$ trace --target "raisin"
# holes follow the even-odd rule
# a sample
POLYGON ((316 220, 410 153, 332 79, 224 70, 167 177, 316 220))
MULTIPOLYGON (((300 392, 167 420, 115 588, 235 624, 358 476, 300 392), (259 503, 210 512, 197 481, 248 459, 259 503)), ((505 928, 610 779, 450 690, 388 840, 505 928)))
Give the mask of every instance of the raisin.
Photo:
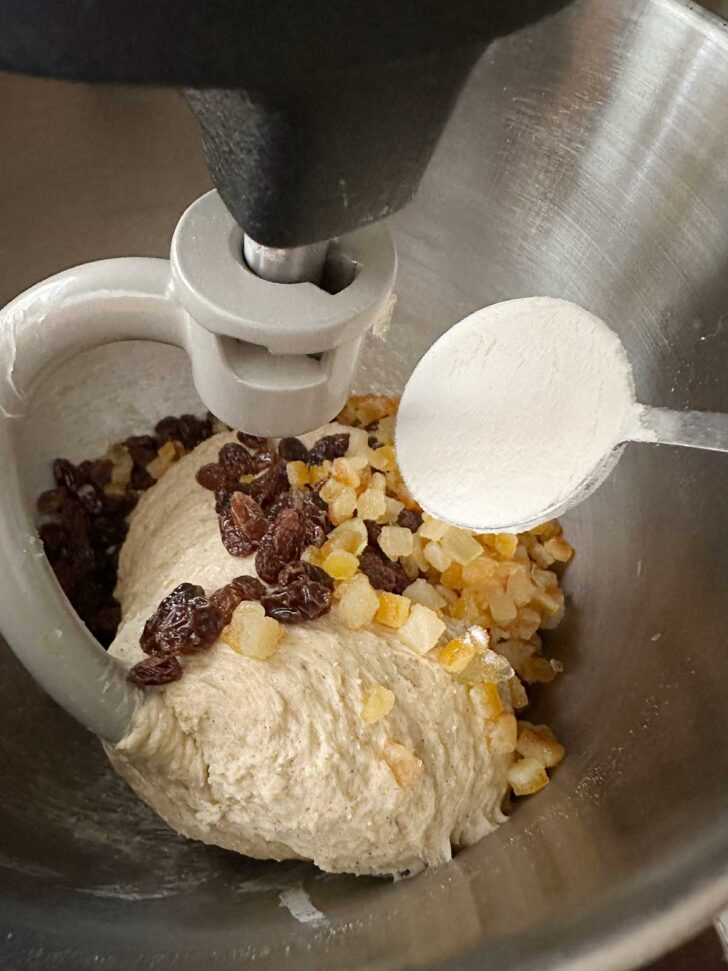
POLYGON ((359 565, 361 570, 369 579, 373 587, 387 592, 401 594, 411 581, 401 565, 396 562, 389 561, 372 546, 368 546, 361 555, 359 565))
POLYGON ((230 507, 231 517, 240 534, 247 540, 252 549, 256 549, 268 529, 266 517, 262 509, 255 499, 241 492, 236 492, 231 496, 230 507))
POLYGON ((179 680, 182 674, 182 668, 176 656, 172 655, 150 657, 138 663, 131 668, 128 676, 129 680, 141 687, 163 685, 179 680))
POLYGON ((103 548, 120 544, 125 538, 128 528, 126 521, 120 518, 105 516, 98 516, 94 521, 92 533, 92 541, 94 546, 103 548))
POLYGON ((76 466, 66 459, 60 458, 56 458, 53 463, 53 475, 57 486, 64 486, 72 492, 74 492, 84 484, 84 480, 83 475, 76 466))
POLYGON ((78 491, 78 498, 85 511, 93 517, 98 516, 103 510, 103 500, 93 485, 87 484, 80 487, 78 491))
POLYGON ((414 510, 404 509, 398 515, 397 524, 410 530, 415 533, 423 523, 423 519, 422 514, 414 510))
POLYGON ((265 586, 255 577, 245 575, 233 579, 230 583, 215 591, 209 598, 211 604, 220 610, 224 625, 229 624, 233 614, 238 605, 244 601, 260 601, 266 591, 265 586))
POLYGON ((250 493, 264 509, 269 508, 279 496, 283 492, 287 490, 289 486, 285 465, 275 457, 266 471, 250 482, 250 493))
POLYGON ((155 484, 156 480, 148 471, 146 467, 139 465, 135 465, 132 470, 130 480, 131 488, 137 491, 145 491, 155 484))
POLYGON ((365 520, 365 526, 367 531, 368 541, 372 546, 376 546, 383 527, 381 524, 379 524, 372 520, 365 520))
POLYGON ((263 450, 267 450, 268 446, 268 439, 239 431, 237 433, 237 437, 239 441, 253 451, 257 452, 263 450))
POLYGON ((300 461, 308 464, 309 458, 309 452, 306 446, 297 438, 291 437, 281 439, 278 445, 278 452, 281 458, 285 462, 300 461))
POLYGON ((317 465, 321 464, 326 460, 332 460, 345 455, 349 445, 349 441, 350 437, 348 433, 338 433, 321 438, 311 449, 309 461, 311 465, 317 465))
POLYGON ((252 474, 255 470, 255 466, 251 456, 243 446, 235 442, 231 442, 226 444, 220 449, 218 459, 220 466, 223 468, 230 478, 239 479, 241 475, 252 474))
POLYGON ((145 653, 152 655, 161 655, 179 653, 193 653, 209 648, 223 627, 221 612, 208 601, 201 586, 183 582, 163 599, 153 614, 146 622, 140 638, 140 646, 145 653))
POLYGON ((268 515, 273 520, 282 509, 292 508, 297 510, 302 518, 304 526, 304 545, 322 546, 332 525, 328 518, 325 504, 316 493, 309 489, 294 489, 282 493, 270 509, 268 515))
POLYGON ((301 577, 286 586, 271 590, 260 600, 267 615, 283 623, 293 623, 304 620, 312 620, 330 611, 333 595, 332 590, 326 585, 301 577))
POLYGON ((192 450, 197 447, 200 443, 210 437, 212 433, 212 425, 209 419, 202 419, 190 414, 184 414, 179 418, 177 429, 179 440, 187 450, 192 450))
POLYGON ((58 486, 42 493, 38 498, 36 503, 38 512, 44 515, 49 515, 60 512, 69 495, 68 489, 64 486, 58 486))
POLYGON ((44 547, 47 556, 51 559, 55 556, 63 555, 68 552, 70 539, 68 531, 63 525, 51 522, 42 524, 38 530, 39 535, 44 547))
POLYGON ((228 482, 229 478, 228 474, 224 468, 218 463, 209 463, 199 468, 196 474, 196 481, 204 488, 213 491, 224 489, 228 482))
MULTIPOLYGON (((109 459, 98 459, 89 462, 85 473, 89 482, 94 485, 97 489, 102 490, 111 480, 113 468, 113 462, 109 459)), ((86 462, 81 464, 86 467, 86 462)))
POLYGON ((179 419, 173 416, 166 416, 159 421, 155 427, 155 432, 158 444, 160 446, 170 441, 180 441, 180 436, 179 419))
POLYGON ((284 509, 278 514, 261 541, 255 560, 256 569, 260 578, 269 583, 275 583, 282 568, 289 563, 300 559, 304 541, 304 527, 301 516, 295 509, 284 509))
POLYGON ((375 449, 379 448, 380 444, 377 438, 373 435, 368 435, 368 444, 370 448, 375 449))
POLYGON ((157 455, 157 443, 155 438, 149 435, 141 435, 128 437, 124 443, 131 457, 136 465, 145 468, 157 455))
POLYGON ((334 581, 323 569, 311 563, 300 561, 289 564, 282 569, 278 576, 278 584, 281 586, 286 586, 300 579, 305 579, 323 584, 333 591, 334 585, 334 581))

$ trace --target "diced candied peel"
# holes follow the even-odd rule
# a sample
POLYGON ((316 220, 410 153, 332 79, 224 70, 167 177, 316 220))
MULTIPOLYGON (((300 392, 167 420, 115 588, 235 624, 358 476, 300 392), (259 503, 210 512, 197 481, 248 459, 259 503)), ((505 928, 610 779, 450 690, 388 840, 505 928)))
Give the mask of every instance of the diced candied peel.
POLYGON ((389 559, 393 561, 397 559, 401 556, 407 556, 413 554, 414 544, 414 540, 412 532, 405 527, 390 525, 386 525, 382 529, 378 539, 378 545, 389 559))
POLYGON ((536 563, 539 568, 544 569, 548 568, 554 562, 554 558, 542 543, 535 542, 529 550, 529 554, 532 560, 536 563))
POLYGON ((335 550, 325 557, 321 565, 325 572, 335 580, 344 580, 349 579, 354 576, 358 569, 359 565, 359 560, 353 553, 343 550, 335 550))
POLYGON ((363 701, 360 714, 363 721, 369 725, 375 724, 391 711, 395 703, 395 695, 393 691, 379 684, 375 683, 367 686, 363 692, 363 701))
POLYGON ((427 540, 432 540, 436 541, 440 540, 451 527, 448 524, 428 516, 425 514, 423 521, 418 530, 418 535, 427 540))
POLYGON ((565 748, 557 740, 554 734, 547 725, 534 725, 528 722, 523 721, 518 723, 518 739, 516 747, 516 751, 525 758, 534 758, 547 768, 552 768, 558 765, 563 759, 565 755, 565 748))
POLYGON ((518 543, 518 536, 515 534, 496 534, 493 545, 496 552, 501 556, 508 559, 512 558, 515 554, 518 543))
POLYGON ((384 472, 393 471, 397 468, 394 449, 392 445, 385 445, 373 450, 371 454, 370 463, 374 469, 384 472))
POLYGON ((360 574, 352 579, 344 582, 335 593, 339 600, 337 608, 338 615, 350 629, 361 629, 373 621, 379 607, 379 598, 366 577, 360 574))
POLYGON ((437 657, 438 661, 451 673, 461 673, 468 666, 475 656, 476 652, 475 646, 469 640, 458 638, 454 638, 440 648, 437 657))
POLYGON ((257 602, 247 601, 242 603, 235 609, 230 622, 221 632, 221 638, 226 645, 241 655, 260 660, 264 660, 272 656, 276 651, 283 633, 283 627, 274 618, 266 617, 263 607, 257 602))
POLYGON ((292 488, 301 488, 311 483, 309 467, 303 461, 292 461, 287 463, 286 468, 286 472, 289 483, 292 488))
POLYGON ((458 562, 454 562, 441 574, 440 581, 442 585, 453 591, 457 591, 461 590, 465 584, 463 574, 463 568, 458 562))
POLYGON ((321 566, 324 556, 321 549, 315 546, 309 546, 303 551, 301 558, 304 561, 316 566, 321 566))
POLYGON ((328 503, 328 514, 331 521, 334 525, 338 525, 352 518, 357 505, 357 495, 355 491, 352 487, 343 487, 341 491, 328 503))
POLYGON ((441 584, 437 584, 434 588, 438 594, 444 601, 446 605, 452 604, 456 602, 458 598, 458 595, 455 591, 448 588, 441 584))
POLYGON ((531 656, 522 665, 518 675, 528 684, 541 683, 550 683, 556 678, 557 673, 546 658, 539 656, 531 656))
POLYGON ((351 396, 339 415, 337 420, 345 424, 353 424, 357 423, 366 426, 385 417, 396 415, 398 404, 397 399, 383 395, 370 394, 362 396, 351 396))
POLYGON ((309 479, 311 485, 315 485, 325 480, 330 476, 331 470, 331 462, 328 460, 321 465, 309 466, 309 479))
POLYGON ((333 460, 333 466, 332 473, 335 479, 347 486, 356 489, 360 486, 360 480, 359 469, 355 466, 355 462, 353 458, 340 457, 333 460))
POLYGON ((397 499, 389 496, 385 496, 385 509, 378 521, 385 524, 391 523, 395 523, 401 511, 405 508, 404 504, 397 499))
POLYGON ((482 547, 470 532, 456 527, 452 527, 445 532, 440 541, 440 544, 444 551, 450 556, 451 560, 463 566, 470 563, 484 554, 482 547))
POLYGON ((170 440, 162 445, 159 449, 156 457, 150 461, 146 467, 147 471, 153 478, 158 479, 164 476, 171 466, 185 454, 185 450, 181 443, 174 440, 170 440))
POLYGON ((488 582, 496 577, 498 562, 488 555, 483 555, 475 560, 461 567, 460 579, 461 581, 460 590, 465 587, 478 586, 488 582))
POLYGON ((399 629, 399 637, 408 647, 417 653, 423 655, 429 652, 436 644, 445 629, 445 625, 435 612, 419 604, 413 604, 408 618, 404 625, 399 629))
POLYGON ((545 541, 543 545, 547 553, 552 557, 554 561, 565 563, 571 559, 574 553, 573 547, 561 536, 556 536, 545 541))
POLYGON ((469 693, 472 703, 476 710, 485 718, 490 720, 494 720, 500 717, 505 711, 505 707, 497 684, 490 682, 481 682, 472 686, 469 693))
POLYGON ((405 597, 408 597, 412 602, 429 608, 432 610, 439 611, 445 607, 446 601, 428 581, 423 578, 418 578, 411 583, 403 592, 405 597))
POLYGON ((398 786, 403 789, 408 789, 414 786, 420 779, 423 773, 423 763, 410 748, 393 739, 386 739, 382 751, 382 757, 390 769, 398 786))
POLYGON ((348 428, 349 442, 347 452, 347 457, 359 455, 366 455, 369 462, 370 451, 368 441, 368 434, 364 429, 358 428, 348 428))
POLYGON ((401 628, 408 619, 411 607, 411 602, 407 597, 387 592, 379 592, 379 605, 375 617, 377 622, 389 627, 397 629, 401 628))
POLYGON ((489 750, 494 754, 512 754, 515 750, 517 739, 517 722, 515 717, 512 713, 504 712, 495 719, 486 723, 486 740, 489 750))
POLYGON ((426 543, 423 549, 423 555, 428 564, 441 573, 445 571, 450 565, 453 559, 437 541, 431 541, 426 543))
POLYGON ((365 524, 360 518, 351 518, 330 532, 325 542, 321 548, 324 557, 336 550, 344 550, 357 556, 363 551, 369 541, 365 524))
POLYGON ((529 701, 525 687, 517 675, 513 675, 508 682, 511 705, 514 710, 518 711, 528 707, 529 701))
POLYGON ((395 434, 395 418, 392 414, 380 419, 376 432, 376 437, 382 445, 394 443, 395 434))
POLYGON ((385 514, 387 508, 386 503, 386 496, 384 490, 374 486, 372 479, 368 488, 358 496, 357 505, 357 514, 363 520, 377 520, 385 514))
POLYGON ((544 788, 549 782, 549 778, 542 763, 533 758, 523 758, 514 762, 509 769, 507 778, 515 796, 524 796, 533 794, 544 788))

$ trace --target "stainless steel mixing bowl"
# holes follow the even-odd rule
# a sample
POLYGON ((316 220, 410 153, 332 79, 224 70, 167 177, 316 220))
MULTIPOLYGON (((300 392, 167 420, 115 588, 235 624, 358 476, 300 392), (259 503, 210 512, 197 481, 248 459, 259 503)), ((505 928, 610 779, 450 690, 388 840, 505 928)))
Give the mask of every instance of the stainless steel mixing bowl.
MULTIPOLYGON (((635 965, 692 932, 728 901, 728 687, 726 509, 728 462, 722 455, 632 446, 607 484, 566 522, 579 554, 569 573, 570 610, 553 643, 568 672, 538 700, 542 712, 566 743, 570 754, 547 791, 521 804, 506 826, 437 871, 400 883, 325 876, 303 864, 261 864, 187 842, 168 831, 112 774, 97 744, 42 695, 5 649, 0 680, 0 964, 7 969, 232 969, 396 969, 419 966, 476 969, 614 968, 635 965)), ((482 58, 415 204, 395 221, 401 265, 397 318, 388 345, 371 345, 360 384, 400 383, 431 339, 474 308, 501 299, 539 293, 563 296, 586 305, 618 329, 634 362, 640 401, 677 408, 728 409, 728 33, 718 19, 674 0, 585 0, 546 23, 497 44, 482 58)), ((108 255, 164 254, 179 211, 206 186, 193 125, 176 94, 94 89, 7 78, 0 85, 4 149, 1 160, 2 303, 23 287, 67 265, 108 255)), ((186 361, 169 348, 139 351, 125 345, 92 353, 57 373, 41 392, 27 430, 23 470, 30 493, 46 482, 48 457, 61 451, 78 458, 118 434, 146 427, 164 410, 194 404, 186 361)))

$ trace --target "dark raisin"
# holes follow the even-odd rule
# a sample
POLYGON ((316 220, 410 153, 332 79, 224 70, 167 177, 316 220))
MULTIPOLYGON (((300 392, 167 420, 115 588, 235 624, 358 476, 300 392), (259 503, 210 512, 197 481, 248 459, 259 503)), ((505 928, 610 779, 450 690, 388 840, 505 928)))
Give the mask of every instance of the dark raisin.
POLYGON ((255 577, 245 575, 236 578, 213 593, 209 599, 211 604, 220 610, 224 625, 228 625, 236 608, 242 601, 260 601, 266 591, 265 586, 255 577))
POLYGON ((130 668, 128 677, 130 681, 142 687, 163 685, 179 680, 182 674, 182 668, 176 656, 172 655, 149 657, 130 668))
POLYGON ((328 518, 325 504, 316 493, 309 489, 296 489, 286 491, 280 495, 269 511, 269 517, 273 519, 282 509, 291 508, 296 509, 302 517, 304 528, 304 545, 322 546, 332 525, 328 518))
POLYGON ((179 440, 187 450, 191 450, 195 448, 203 441, 210 437, 212 433, 212 426, 208 419, 202 419, 190 414, 184 414, 179 418, 177 429, 179 440))
POLYGON ((289 486, 285 465, 276 458, 271 463, 268 469, 250 482, 250 493, 259 503, 265 509, 269 508, 279 496, 283 492, 287 490, 289 486))
POLYGON ((254 498, 241 492, 236 492, 231 496, 230 510, 233 521, 241 535, 247 539, 252 549, 256 548, 267 531, 268 523, 264 512, 254 498))
POLYGON ((206 649, 214 642, 223 626, 220 611, 208 601, 201 586, 183 582, 163 599, 153 614, 146 622, 140 640, 140 646, 145 653, 152 655, 161 655, 173 653, 193 653, 206 649))
POLYGON ((252 474, 255 470, 255 466, 250 455, 247 451, 241 444, 235 442, 231 442, 226 444, 220 449, 218 459, 220 465, 225 471, 229 477, 238 479, 241 475, 252 474))
POLYGON ((42 493, 38 498, 36 503, 38 512, 44 515, 50 515, 60 511, 67 499, 69 492, 65 486, 58 486, 42 493))
POLYGON ((69 559, 64 557, 57 560, 53 563, 53 571, 64 593, 69 599, 73 599, 77 588, 82 577, 82 572, 77 564, 69 559))
POLYGON ((146 467, 135 465, 132 470, 130 480, 131 488, 137 491, 145 491, 155 484, 156 480, 148 471, 146 467))
POLYGON ((373 587, 387 592, 401 594, 411 581, 401 565, 396 562, 389 561, 374 546, 368 546, 361 555, 359 565, 361 570, 369 579, 373 587))
POLYGON ((57 486, 64 486, 74 493, 84 483, 83 475, 76 466, 66 459, 60 458, 56 458, 53 463, 53 475, 57 486))
POLYGON ((122 518, 112 517, 103 515, 97 517, 94 521, 92 533, 92 544, 98 548, 104 548, 120 544, 124 539, 128 530, 127 522, 122 518))
POLYGON ((380 444, 377 438, 373 435, 369 435, 368 440, 368 444, 370 448, 375 449, 379 448, 380 444))
POLYGON ((51 560, 68 553, 70 540, 68 530, 61 524, 51 522, 42 524, 38 530, 40 538, 43 543, 46 554, 51 560))
POLYGON ((312 620, 330 611, 333 595, 332 591, 328 586, 302 577, 285 586, 271 590, 260 600, 267 615, 283 623, 293 623, 305 620, 312 620))
POLYGON ((321 568, 311 563, 301 561, 297 561, 284 567, 279 574, 277 583, 281 586, 286 586, 300 579, 305 579, 322 584, 332 590, 334 586, 333 579, 321 568))
POLYGON ((310 451, 309 461, 311 465, 319 465, 325 460, 332 460, 345 455, 349 445, 349 441, 350 437, 348 433, 339 433, 323 437, 317 441, 310 451))
POLYGON ((170 441, 180 441, 179 418, 172 416, 166 416, 157 423, 155 427, 155 432, 158 444, 160 446, 170 441))
POLYGON ((78 498, 85 511, 94 517, 99 515, 103 510, 103 501, 101 497, 94 486, 89 483, 80 487, 78 491, 78 498))
POLYGON ((383 526, 372 520, 365 520, 365 524, 367 532, 369 545, 376 546, 377 542, 382 530, 383 526))
POLYGON ((410 530, 415 533, 422 524, 423 520, 422 514, 414 510, 404 509, 398 515, 397 524, 410 530))
POLYGON ((300 461, 306 463, 309 461, 309 452, 306 446, 297 438, 291 437, 281 439, 278 445, 278 452, 281 458, 285 462, 300 461))
POLYGON ((157 455, 157 443, 155 438, 149 435, 141 435, 128 437, 124 443, 131 457, 136 465, 145 468, 157 455))
POLYGON ((250 449, 255 452, 267 449, 268 445, 268 439, 239 431, 237 433, 237 437, 239 441, 250 449))
POLYGON ((100 490, 111 481, 113 466, 111 459, 97 459, 88 463, 87 476, 88 481, 100 490))
POLYGON ((256 571, 261 579, 269 583, 275 583, 282 568, 289 563, 299 560, 304 544, 304 526, 300 515, 295 509, 285 509, 279 513, 261 541, 255 560, 256 571))
POLYGON ((209 463, 199 468, 196 474, 196 481, 204 488, 213 491, 224 489, 228 482, 229 478, 228 474, 224 468, 218 463, 209 463))

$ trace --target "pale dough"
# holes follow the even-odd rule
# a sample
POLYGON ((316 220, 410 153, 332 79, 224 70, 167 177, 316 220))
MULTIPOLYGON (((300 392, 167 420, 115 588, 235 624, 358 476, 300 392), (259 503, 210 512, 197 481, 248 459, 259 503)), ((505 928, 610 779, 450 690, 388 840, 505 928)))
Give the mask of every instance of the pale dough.
MULTIPOLYGON (((414 654, 383 627, 352 632, 337 620, 335 611, 317 621, 287 626, 278 652, 265 662, 242 657, 220 642, 201 655, 185 658, 183 679, 166 687, 146 689, 129 735, 107 752, 114 766, 140 796, 181 834, 258 858, 308 858, 326 871, 392 875, 449 861, 453 847, 475 843, 504 819, 501 808, 511 756, 491 756, 485 744, 483 717, 471 706, 467 690, 434 661, 414 654), (388 737, 410 747, 424 763, 424 772, 413 788, 400 789, 381 753, 388 737), (393 710, 372 727, 360 718, 363 690, 374 681, 393 690, 396 700, 393 710)), ((235 435, 222 433, 209 440, 179 462, 140 500, 121 554, 118 591, 123 619, 110 652, 130 666, 145 657, 137 644, 143 624, 162 598, 181 582, 201 583, 208 594, 238 575, 254 572, 253 560, 229 556, 220 540, 212 494, 195 483, 196 468, 217 458, 218 449, 235 435)), ((334 428, 327 428, 303 437, 309 444, 334 428)))

